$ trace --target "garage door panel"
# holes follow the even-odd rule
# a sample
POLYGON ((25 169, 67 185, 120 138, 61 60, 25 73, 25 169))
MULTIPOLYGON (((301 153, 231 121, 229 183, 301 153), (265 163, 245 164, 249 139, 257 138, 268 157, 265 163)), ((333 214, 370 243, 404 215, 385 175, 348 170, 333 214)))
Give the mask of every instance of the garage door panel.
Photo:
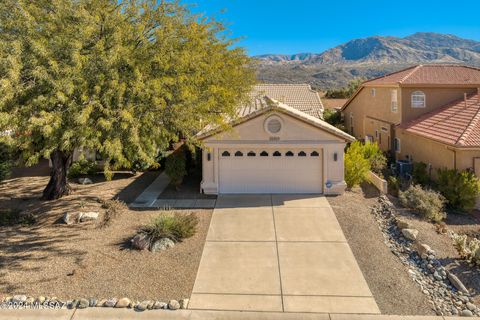
MULTIPOLYGON (((257 150, 228 150, 230 155, 229 157, 220 156, 219 177, 220 193, 322 193, 322 160, 321 156, 311 156, 311 152, 316 151, 321 155, 321 150, 315 149, 310 150, 289 150, 267 149, 259 149, 257 150), (292 151, 295 156, 291 157, 284 156, 287 151, 292 151), (241 151, 244 156, 239 158, 234 156, 237 151, 241 151), (247 157, 248 152, 255 151, 256 157, 247 157), (263 150, 268 152, 268 157, 261 157, 260 155, 263 150), (281 156, 275 157, 273 155, 275 151, 280 151, 281 156), (298 156, 300 151, 307 153, 305 157, 298 156)), ((221 150, 220 155, 226 150, 221 150)))

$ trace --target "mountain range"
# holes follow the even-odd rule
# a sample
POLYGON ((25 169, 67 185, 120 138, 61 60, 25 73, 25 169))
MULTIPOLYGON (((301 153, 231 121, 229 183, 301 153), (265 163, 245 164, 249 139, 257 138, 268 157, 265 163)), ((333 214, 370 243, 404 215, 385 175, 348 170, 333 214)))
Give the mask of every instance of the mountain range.
POLYGON ((360 39, 355 39, 320 53, 302 53, 290 55, 269 54, 254 57, 258 62, 258 79, 263 82, 276 83, 293 83, 306 82, 317 88, 329 88, 343 86, 356 77, 371 78, 381 76, 387 73, 396 71, 415 64, 435 63, 452 64, 466 64, 474 66, 480 66, 480 42, 461 38, 454 35, 425 32, 420 32, 403 38, 387 36, 376 36, 360 39))

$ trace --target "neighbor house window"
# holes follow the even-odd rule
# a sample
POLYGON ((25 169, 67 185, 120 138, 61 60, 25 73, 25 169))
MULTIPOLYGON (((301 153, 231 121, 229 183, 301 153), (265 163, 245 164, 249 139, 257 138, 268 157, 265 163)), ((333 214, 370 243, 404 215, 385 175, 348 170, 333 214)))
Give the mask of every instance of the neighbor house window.
POLYGON ((425 94, 421 91, 416 91, 412 93, 411 100, 411 104, 412 108, 425 108, 426 106, 426 98, 425 94))
POLYGON ((353 137, 354 133, 354 128, 353 124, 354 120, 354 116, 352 112, 350 114, 350 133, 353 137))
POLYGON ((398 110, 398 103, 397 90, 395 89, 396 90, 391 90, 391 111, 396 113, 398 110))
POLYGON ((394 146, 395 152, 399 153, 401 150, 401 143, 399 138, 395 138, 394 141, 394 146))

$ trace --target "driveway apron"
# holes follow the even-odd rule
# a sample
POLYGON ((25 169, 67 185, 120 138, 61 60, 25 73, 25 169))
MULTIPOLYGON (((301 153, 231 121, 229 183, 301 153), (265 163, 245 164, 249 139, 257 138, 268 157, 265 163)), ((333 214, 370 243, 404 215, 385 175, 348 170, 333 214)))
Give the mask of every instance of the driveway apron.
POLYGON ((376 314, 380 313, 377 305, 348 244, 333 211, 325 197, 316 195, 224 195, 218 197, 212 219, 189 306, 190 309, 215 310, 335 313, 355 313, 376 314))

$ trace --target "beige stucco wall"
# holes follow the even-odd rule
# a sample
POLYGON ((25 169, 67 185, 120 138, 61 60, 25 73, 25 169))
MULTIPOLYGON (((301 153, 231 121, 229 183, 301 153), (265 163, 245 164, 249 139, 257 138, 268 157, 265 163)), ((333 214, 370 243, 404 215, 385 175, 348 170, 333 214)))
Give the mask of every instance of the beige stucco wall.
POLYGON ((474 159, 480 157, 480 148, 476 150, 467 150, 457 149, 445 145, 441 143, 412 134, 408 133, 401 129, 397 129, 397 136, 400 140, 401 144, 401 152, 397 154, 397 159, 406 159, 407 155, 411 156, 414 162, 424 162, 432 165, 433 169, 444 168, 461 170, 472 169, 474 168, 474 159))
POLYGON ((364 87, 344 110, 343 113, 347 130, 349 131, 351 127, 350 116, 353 112, 353 125, 354 129, 353 134, 356 138, 363 139, 367 135, 372 135, 374 132, 372 125, 370 123, 372 119, 376 119, 381 120, 386 123, 399 124, 401 120, 401 101, 402 97, 400 88, 392 86, 393 87, 364 87), (397 90, 398 109, 397 112, 391 112, 391 90, 397 90), (373 97, 370 90, 375 89, 376 94, 373 97))
POLYGON ((259 116, 234 127, 232 130, 208 138, 204 140, 202 189, 205 193, 214 194, 218 193, 219 169, 219 149, 224 148, 233 148, 237 145, 239 149, 247 147, 258 148, 262 147, 269 148, 275 148, 276 146, 280 148, 310 148, 314 147, 321 148, 324 156, 319 158, 319 162, 323 159, 323 177, 324 183, 328 180, 334 184, 331 190, 325 190, 326 194, 336 194, 341 193, 345 190, 344 175, 344 150, 346 143, 344 140, 330 133, 285 114, 278 112, 272 112, 267 114, 263 114, 259 116), (272 136, 264 130, 264 122, 271 116, 276 116, 282 119, 283 124, 281 132, 277 136, 272 136), (337 161, 334 161, 334 154, 337 153, 337 161), (208 158, 210 153, 210 161, 208 158))
POLYGON ((477 88, 462 88, 446 87, 440 88, 418 87, 403 87, 401 92, 403 105, 402 106, 402 122, 406 122, 415 119, 424 114, 452 102, 464 98, 464 93, 470 94, 476 92, 477 88), (426 108, 411 108, 411 94, 416 91, 422 91, 426 97, 426 108))

